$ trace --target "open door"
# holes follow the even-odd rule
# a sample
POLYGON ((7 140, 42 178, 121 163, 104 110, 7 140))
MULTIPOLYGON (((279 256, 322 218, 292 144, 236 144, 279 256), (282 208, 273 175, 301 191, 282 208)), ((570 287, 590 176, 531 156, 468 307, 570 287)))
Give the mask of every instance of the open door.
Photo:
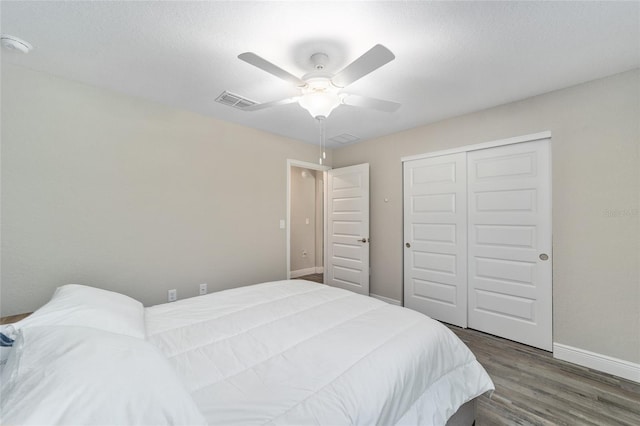
POLYGON ((327 239, 326 243, 327 253, 325 261, 325 284, 353 291, 360 294, 369 295, 369 163, 329 170, 327 182, 327 239))

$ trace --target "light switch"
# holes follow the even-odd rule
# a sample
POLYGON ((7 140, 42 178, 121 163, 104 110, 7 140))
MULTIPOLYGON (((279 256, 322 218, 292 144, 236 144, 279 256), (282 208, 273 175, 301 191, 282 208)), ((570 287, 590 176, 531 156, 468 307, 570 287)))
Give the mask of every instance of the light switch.
POLYGON ((306 218, 305 220, 305 224, 307 224, 307 226, 310 222, 309 218, 306 218))
POLYGON ((280 230, 281 229, 285 229, 285 220, 283 219, 281 219, 279 223, 280 230))

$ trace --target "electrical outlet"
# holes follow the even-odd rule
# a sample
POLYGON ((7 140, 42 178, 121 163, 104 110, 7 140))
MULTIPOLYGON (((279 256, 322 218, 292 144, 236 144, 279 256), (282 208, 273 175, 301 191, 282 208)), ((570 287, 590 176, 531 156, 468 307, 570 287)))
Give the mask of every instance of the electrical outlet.
POLYGON ((199 285, 199 295, 203 295, 207 294, 207 284, 205 283, 203 283, 199 285))
POLYGON ((168 302, 173 302, 177 300, 177 290, 175 289, 170 289, 172 290, 168 290, 168 302))

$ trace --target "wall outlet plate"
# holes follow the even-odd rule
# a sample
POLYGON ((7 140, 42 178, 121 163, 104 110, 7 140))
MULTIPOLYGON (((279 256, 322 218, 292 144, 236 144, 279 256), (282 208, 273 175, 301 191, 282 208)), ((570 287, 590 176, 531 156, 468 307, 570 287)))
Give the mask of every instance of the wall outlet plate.
POLYGON ((199 295, 203 295, 207 294, 207 284, 205 283, 203 283, 199 285, 199 295))
POLYGON ((168 302, 173 302, 177 300, 177 290, 175 289, 170 289, 172 290, 168 290, 168 302))

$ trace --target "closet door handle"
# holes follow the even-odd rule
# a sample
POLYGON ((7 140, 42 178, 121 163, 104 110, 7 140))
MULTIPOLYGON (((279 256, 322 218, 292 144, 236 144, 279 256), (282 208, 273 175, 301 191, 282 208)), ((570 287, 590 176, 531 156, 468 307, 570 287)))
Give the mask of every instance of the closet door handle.
POLYGON ((408 242, 405 244, 407 248, 410 248, 411 246, 412 245, 408 242))
POLYGON ((543 253, 539 255, 539 259, 545 261, 549 259, 549 256, 545 253, 543 253))
POLYGON ((364 243, 368 242, 367 241, 367 239, 365 238, 361 238, 363 239, 359 239, 358 241, 364 243))

